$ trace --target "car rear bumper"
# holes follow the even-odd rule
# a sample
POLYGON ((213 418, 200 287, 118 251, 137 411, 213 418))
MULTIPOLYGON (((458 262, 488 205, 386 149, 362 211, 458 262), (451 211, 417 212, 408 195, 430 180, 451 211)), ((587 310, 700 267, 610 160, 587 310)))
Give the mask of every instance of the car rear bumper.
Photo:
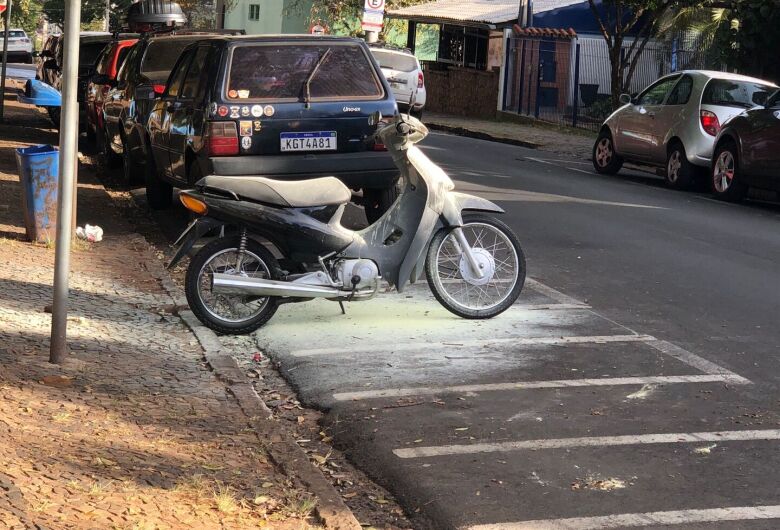
POLYGON ((262 176, 283 180, 299 180, 324 176, 334 176, 340 179, 350 188, 384 188, 394 184, 400 174, 393 162, 391 155, 386 152, 360 152, 319 155, 314 154, 279 156, 256 156, 212 157, 208 159, 205 175, 212 174, 227 176, 262 176))

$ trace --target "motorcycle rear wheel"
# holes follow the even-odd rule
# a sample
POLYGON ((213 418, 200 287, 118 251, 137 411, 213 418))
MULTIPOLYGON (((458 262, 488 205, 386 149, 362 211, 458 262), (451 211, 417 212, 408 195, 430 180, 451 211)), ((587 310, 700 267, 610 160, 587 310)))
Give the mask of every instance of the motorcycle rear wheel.
POLYGON ((233 295, 217 294, 212 291, 212 273, 236 274, 245 277, 254 277, 278 279, 278 263, 271 253, 261 244, 251 239, 247 239, 243 263, 239 270, 237 261, 240 242, 240 236, 217 239, 207 244, 192 258, 187 271, 185 285, 186 296, 190 307, 197 318, 206 326, 219 333, 231 335, 249 334, 264 325, 276 312, 279 303, 275 297, 260 298, 242 295, 233 295))
POLYGON ((462 228, 476 258, 484 268, 485 276, 481 279, 474 276, 456 241, 454 231, 449 228, 442 229, 434 237, 428 251, 426 262, 426 276, 432 292, 438 301, 450 312, 467 319, 486 319, 494 317, 510 308, 520 295, 525 282, 526 270, 525 257, 517 237, 506 224, 490 216, 482 214, 464 214, 462 228))

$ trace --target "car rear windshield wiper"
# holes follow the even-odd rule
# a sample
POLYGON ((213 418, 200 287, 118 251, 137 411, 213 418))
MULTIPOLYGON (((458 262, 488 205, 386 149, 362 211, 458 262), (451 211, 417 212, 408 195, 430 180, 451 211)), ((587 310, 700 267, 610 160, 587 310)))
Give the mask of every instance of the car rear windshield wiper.
POLYGON ((307 78, 304 84, 305 91, 304 100, 307 109, 310 108, 311 95, 311 91, 310 86, 312 81, 317 73, 319 69, 331 52, 331 48, 328 48, 319 59, 315 65, 311 72, 307 78))

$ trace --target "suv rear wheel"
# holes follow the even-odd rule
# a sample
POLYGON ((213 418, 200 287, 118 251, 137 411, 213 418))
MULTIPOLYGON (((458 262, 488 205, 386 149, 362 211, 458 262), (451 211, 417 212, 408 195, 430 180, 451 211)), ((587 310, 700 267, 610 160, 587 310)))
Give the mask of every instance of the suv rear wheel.
POLYGON ((147 158, 145 169, 146 197, 150 207, 154 210, 162 210, 170 207, 173 201, 173 186, 158 177, 156 165, 153 155, 150 150, 150 154, 147 158))

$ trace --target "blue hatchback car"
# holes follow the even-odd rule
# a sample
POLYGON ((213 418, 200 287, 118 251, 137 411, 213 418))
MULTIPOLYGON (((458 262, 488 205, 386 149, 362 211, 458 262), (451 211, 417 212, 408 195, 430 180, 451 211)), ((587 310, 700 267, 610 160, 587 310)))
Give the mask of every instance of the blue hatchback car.
POLYGON ((151 113, 147 126, 152 154, 147 165, 147 195, 153 208, 164 208, 172 202, 172 186, 191 186, 204 175, 251 176, 259 175, 281 180, 295 180, 334 175, 355 191, 362 188, 369 218, 377 216, 393 203, 398 171, 386 149, 372 137, 379 126, 378 114, 389 120, 398 112, 393 93, 364 41, 358 39, 321 36, 227 36, 205 40, 191 45, 183 51, 151 113))

